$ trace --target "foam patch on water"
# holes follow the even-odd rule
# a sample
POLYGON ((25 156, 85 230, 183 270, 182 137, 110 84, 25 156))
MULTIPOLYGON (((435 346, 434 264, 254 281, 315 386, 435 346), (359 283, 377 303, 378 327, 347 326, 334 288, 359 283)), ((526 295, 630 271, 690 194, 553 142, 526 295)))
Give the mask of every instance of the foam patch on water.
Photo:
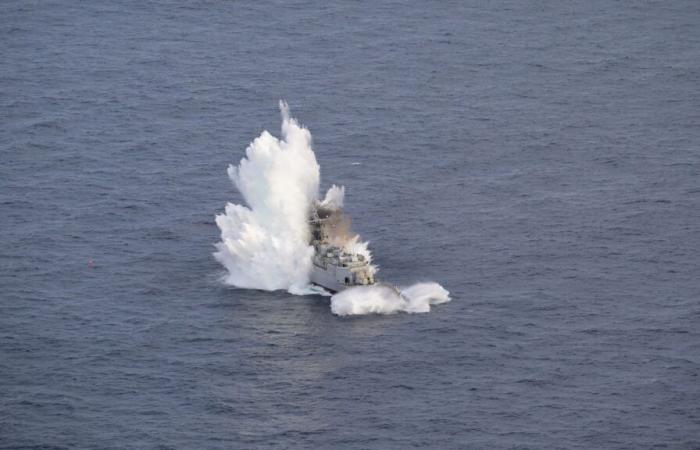
POLYGON ((450 301, 449 292, 437 283, 431 282, 427 283, 418 283, 398 291, 392 287, 384 285, 354 287, 340 292, 331 297, 331 309, 334 314, 343 316, 352 315, 381 314, 390 314, 398 312, 419 313, 426 313, 430 311, 430 306, 450 301))

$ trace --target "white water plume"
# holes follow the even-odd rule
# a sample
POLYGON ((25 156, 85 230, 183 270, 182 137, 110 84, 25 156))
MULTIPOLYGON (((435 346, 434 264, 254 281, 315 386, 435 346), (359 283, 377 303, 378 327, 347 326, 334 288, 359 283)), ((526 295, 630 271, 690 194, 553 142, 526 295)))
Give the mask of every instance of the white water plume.
POLYGON ((248 206, 227 203, 224 214, 217 215, 216 222, 221 231, 221 242, 216 245, 218 251, 213 255, 229 270, 225 282, 238 287, 269 290, 286 289, 293 293, 302 292, 309 282, 308 278, 313 250, 309 243, 309 231, 308 222, 309 209, 318 196, 320 173, 311 144, 311 134, 294 119, 290 117, 287 103, 280 102, 282 117, 281 140, 265 131, 248 146, 245 156, 237 167, 229 165, 228 174, 248 206))
MULTIPOLYGON (((224 213, 216 216, 216 222, 221 231, 221 242, 217 243, 214 257, 228 270, 224 282, 242 288, 269 290, 285 289, 294 295, 317 294, 325 292, 309 284, 309 278, 314 250, 310 242, 309 217, 313 207, 322 209, 333 216, 335 233, 330 240, 349 253, 362 255, 369 264, 373 260, 367 244, 351 231, 349 217, 342 212, 345 190, 343 186, 333 185, 319 202, 320 170, 313 151, 311 133, 290 116, 287 104, 281 101, 282 124, 280 140, 265 131, 249 145, 238 166, 229 165, 228 174, 247 205, 227 203, 224 213)), ((331 303, 333 313, 340 315, 377 313, 387 314, 398 311, 415 312, 428 312, 430 305, 449 301, 449 293, 436 283, 420 283, 403 290, 400 296, 392 286, 380 285, 351 288, 332 296, 331 303)), ((369 266, 373 274, 377 267, 369 266)))
POLYGON ((327 192, 325 198, 319 205, 323 208, 334 210, 338 210, 342 209, 344 202, 345 189, 344 186, 339 186, 333 185, 327 192))

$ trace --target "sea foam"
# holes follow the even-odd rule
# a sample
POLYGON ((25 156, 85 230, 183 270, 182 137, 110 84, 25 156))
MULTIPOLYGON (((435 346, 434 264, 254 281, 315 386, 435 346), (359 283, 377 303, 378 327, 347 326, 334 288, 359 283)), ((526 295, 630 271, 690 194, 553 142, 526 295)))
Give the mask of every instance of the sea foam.
POLYGON ((418 283, 398 291, 392 287, 383 285, 369 286, 360 286, 347 289, 336 294, 331 297, 331 309, 334 314, 341 315, 388 314, 402 311, 410 313, 425 313, 430 311, 430 306, 450 301, 449 292, 437 283, 430 282, 426 283, 418 283))

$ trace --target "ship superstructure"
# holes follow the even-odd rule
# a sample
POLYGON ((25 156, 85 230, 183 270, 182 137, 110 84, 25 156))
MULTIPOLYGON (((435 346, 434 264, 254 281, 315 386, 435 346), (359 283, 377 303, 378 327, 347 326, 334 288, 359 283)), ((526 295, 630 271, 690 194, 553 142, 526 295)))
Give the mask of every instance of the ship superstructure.
POLYGON ((341 212, 337 210, 324 208, 319 205, 312 209, 310 220, 311 242, 314 248, 314 252, 311 276, 311 282, 331 291, 337 292, 349 287, 375 284, 374 268, 363 254, 350 251, 339 243, 338 234, 342 225, 343 216, 341 212))

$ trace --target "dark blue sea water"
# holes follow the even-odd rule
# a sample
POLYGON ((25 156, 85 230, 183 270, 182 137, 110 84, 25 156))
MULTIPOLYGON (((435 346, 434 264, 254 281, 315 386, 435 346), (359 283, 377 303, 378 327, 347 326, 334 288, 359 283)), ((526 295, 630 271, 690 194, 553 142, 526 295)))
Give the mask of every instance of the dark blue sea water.
POLYGON ((700 448, 700 4, 696 1, 491 2, 471 1, 417 2, 3 1, 0 5, 0 448, 354 449, 575 448, 700 448), (249 141, 265 129, 279 133, 278 99, 288 99, 293 112, 311 131, 325 186, 344 183, 355 228, 369 241, 384 278, 400 284, 433 279, 449 289, 454 300, 427 313, 343 318, 331 314, 327 298, 233 289, 218 282, 222 269, 211 255, 220 234, 213 220, 228 201, 241 202, 226 174, 227 164, 239 162, 249 141))

